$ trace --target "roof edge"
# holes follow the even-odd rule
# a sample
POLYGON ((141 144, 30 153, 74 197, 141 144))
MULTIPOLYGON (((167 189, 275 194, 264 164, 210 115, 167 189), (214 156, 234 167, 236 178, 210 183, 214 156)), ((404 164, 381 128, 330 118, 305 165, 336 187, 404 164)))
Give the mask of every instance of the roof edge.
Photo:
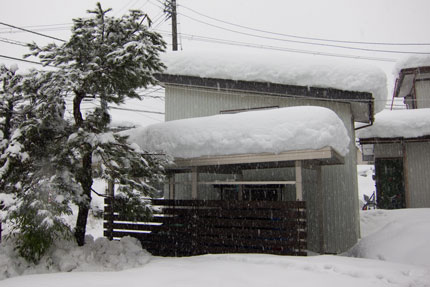
POLYGON ((184 86, 191 86, 205 88, 210 88, 219 90, 236 91, 243 91, 252 92, 273 94, 281 96, 284 95, 288 95, 301 96, 309 98, 315 98, 323 100, 354 101, 360 101, 367 102, 373 100, 372 94, 368 92, 349 91, 332 88, 311 87, 305 86, 280 84, 276 83, 252 81, 236 80, 213 78, 205 78, 194 76, 163 74, 156 74, 155 76, 157 80, 163 83, 184 86))

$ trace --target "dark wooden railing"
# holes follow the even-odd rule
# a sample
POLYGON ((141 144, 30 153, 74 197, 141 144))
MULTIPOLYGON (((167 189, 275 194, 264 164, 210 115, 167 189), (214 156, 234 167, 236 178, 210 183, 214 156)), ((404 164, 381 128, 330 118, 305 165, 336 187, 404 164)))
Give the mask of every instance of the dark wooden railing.
POLYGON ((212 201, 190 200, 153 200, 152 204, 159 210, 150 220, 136 216, 131 217, 123 214, 121 209, 122 203, 111 198, 105 198, 105 214, 104 233, 107 238, 114 239, 126 236, 131 236, 140 240, 143 247, 155 255, 164 256, 186 256, 213 253, 262 253, 286 255, 306 255, 307 242, 305 202, 241 201, 212 201))

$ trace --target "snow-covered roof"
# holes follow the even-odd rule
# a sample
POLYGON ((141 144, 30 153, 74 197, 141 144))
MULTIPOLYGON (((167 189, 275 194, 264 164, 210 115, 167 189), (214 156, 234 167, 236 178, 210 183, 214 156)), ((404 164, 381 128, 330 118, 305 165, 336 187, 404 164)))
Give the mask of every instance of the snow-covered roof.
POLYGON ((126 134, 130 135, 129 141, 137 143, 142 149, 152 151, 162 151, 176 158, 194 158, 204 156, 233 155, 244 154, 274 153, 310 149, 318 149, 329 146, 343 156, 347 153, 350 140, 346 129, 340 118, 332 111, 326 108, 306 106, 247 112, 235 114, 227 114, 179 120, 162 123, 127 131, 126 134))
POLYGON ((356 136, 361 139, 370 138, 412 138, 426 136, 430 135, 430 109, 415 109, 411 110, 398 110, 392 111, 386 110, 375 115, 375 123, 371 126, 357 131, 356 136))
POLYGON ((372 93, 375 100, 375 112, 381 111, 385 106, 387 98, 386 75, 382 70, 374 66, 365 65, 353 60, 344 60, 311 56, 289 56, 285 53, 273 52, 248 52, 244 50, 237 52, 225 51, 189 50, 178 52, 172 52, 162 55, 162 60, 167 67, 165 73, 173 75, 181 75, 236 80, 266 82, 289 85, 326 88, 331 88, 348 91, 367 92, 372 93))
POLYGON ((396 64, 393 70, 393 74, 396 78, 397 77, 402 69, 415 68, 421 67, 430 66, 430 55, 413 55, 406 57, 399 60, 396 64))

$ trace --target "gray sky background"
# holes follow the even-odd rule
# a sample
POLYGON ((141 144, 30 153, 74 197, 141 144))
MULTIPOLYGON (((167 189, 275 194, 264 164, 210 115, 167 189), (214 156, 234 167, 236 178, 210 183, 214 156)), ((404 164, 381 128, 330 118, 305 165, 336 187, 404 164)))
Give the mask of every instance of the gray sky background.
MULTIPOLYGON (((389 88, 392 89, 392 78, 391 74, 395 61, 409 54, 378 52, 373 50, 413 52, 430 52, 430 45, 411 46, 399 45, 377 45, 310 40, 297 37, 303 37, 342 41, 396 43, 419 43, 430 44, 430 34, 427 29, 430 25, 430 0, 298 0, 177 0, 179 31, 183 35, 180 40, 181 49, 230 49, 238 44, 263 48, 269 53, 274 49, 283 49, 287 55, 295 55, 291 50, 315 54, 326 53, 338 56, 358 57, 354 60, 382 67, 389 78, 389 88), (355 49, 346 49, 327 45, 347 46, 355 49), (229 45, 213 43, 226 40, 229 45), (255 29, 273 32, 278 34, 259 32, 255 29), (311 42, 315 44, 297 43, 292 41, 311 42), (228 24, 238 24, 254 30, 228 24), (372 49, 373 51, 355 50, 358 49, 372 49), (295 37, 289 37, 279 34, 287 34, 295 37), (364 60, 370 57, 374 60, 364 60)), ((98 1, 88 0, 45 0, 31 1, 19 0, 9 1, 3 0, 0 7, 0 21, 64 39, 70 37, 71 18, 85 17, 87 9, 93 9, 98 1)), ((170 43, 170 21, 163 21, 161 0, 101 0, 102 6, 113 8, 112 15, 119 16, 132 8, 145 10, 154 21, 154 29, 166 36, 166 41, 170 43)), ((0 54, 20 58, 29 50, 24 47, 3 42, 5 41, 34 42, 42 45, 53 41, 36 35, 18 31, 0 25, 0 54)), ((21 70, 36 66, 19 63, 21 70)), ((11 60, 0 59, 6 65, 12 64, 11 60)))

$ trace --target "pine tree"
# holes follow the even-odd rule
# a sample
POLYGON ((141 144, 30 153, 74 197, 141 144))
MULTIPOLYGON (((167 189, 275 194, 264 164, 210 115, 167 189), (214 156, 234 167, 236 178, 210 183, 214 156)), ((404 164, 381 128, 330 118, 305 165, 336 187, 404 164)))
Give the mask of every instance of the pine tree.
POLYGON ((76 189, 77 184, 70 175, 72 154, 64 151, 59 148, 66 143, 71 130, 68 123, 64 118, 65 103, 59 88, 46 85, 51 73, 34 72, 30 75, 21 79, 14 86, 14 90, 19 91, 22 99, 19 111, 14 111, 18 119, 13 126, 11 125, 10 136, 7 141, 1 157, 3 160, 1 169, 0 180, 4 191, 12 198, 5 207, 7 211, 6 219, 11 223, 12 229, 8 236, 14 238, 20 255, 30 261, 37 262, 56 238, 64 238, 71 235, 71 229, 65 222, 62 216, 71 214, 70 203, 72 199, 71 191, 76 189))
MULTIPOLYGON (((13 199, 13 194, 11 190, 6 189, 5 181, 1 179, 6 176, 10 162, 13 158, 7 158, 4 154, 9 146, 12 132, 17 123, 19 117, 18 106, 22 99, 22 95, 17 91, 16 87, 22 78, 22 77, 15 72, 19 69, 15 64, 9 68, 2 64, 0 67, 0 210, 5 209, 7 205, 12 203, 13 199)), ((2 228, 2 222, 6 218, 0 214, 0 240, 1 242, 2 228)))
POLYGON ((140 11, 134 10, 118 19, 107 15, 110 10, 103 10, 99 2, 96 9, 88 12, 93 17, 75 19, 70 40, 60 46, 53 44, 41 48, 35 44, 31 44, 32 55, 39 57, 44 64, 57 67, 49 75, 49 79, 45 85, 52 87, 61 87, 61 95, 71 95, 73 99, 73 121, 70 125, 71 132, 66 141, 62 142, 61 149, 52 151, 59 155, 65 155, 70 165, 68 169, 79 187, 74 186, 72 200, 79 206, 79 210, 74 234, 79 246, 84 244, 86 225, 91 199, 92 184, 95 176, 115 181, 118 187, 118 193, 141 205, 149 214, 151 210, 148 200, 155 190, 150 182, 160 181, 163 173, 163 161, 141 151, 137 146, 128 144, 126 138, 110 132, 107 127, 110 121, 108 105, 122 103, 128 98, 140 98, 135 89, 158 83, 152 74, 162 71, 164 67, 159 58, 159 53, 165 50, 165 43, 160 35, 149 30, 150 18, 140 11), (100 99, 100 106, 82 116, 81 103, 87 97, 100 99), (95 161, 100 162, 100 169, 96 171, 94 167, 95 161))

